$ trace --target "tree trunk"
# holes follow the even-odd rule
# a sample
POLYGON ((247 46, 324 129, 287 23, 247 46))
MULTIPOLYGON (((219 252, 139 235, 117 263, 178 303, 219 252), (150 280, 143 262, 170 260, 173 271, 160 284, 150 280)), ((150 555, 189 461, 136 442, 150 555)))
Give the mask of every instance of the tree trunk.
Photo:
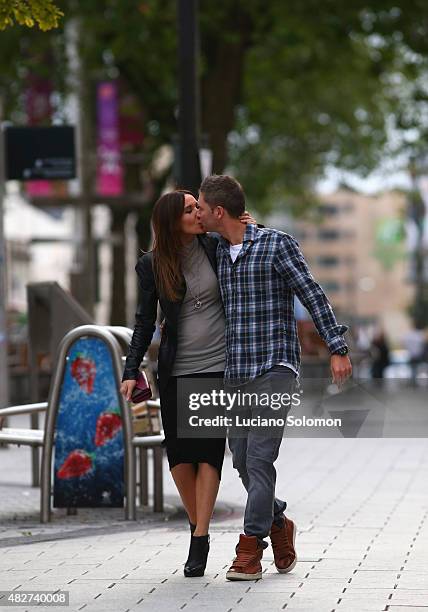
POLYGON ((201 87, 202 95, 201 101, 202 133, 208 135, 210 147, 213 155, 212 168, 213 173, 222 173, 227 163, 227 138, 235 123, 235 110, 241 98, 245 54, 249 43, 252 27, 250 20, 242 14, 229 17, 238 20, 236 30, 239 37, 236 41, 230 42, 207 38, 204 50, 207 62, 210 62, 211 69, 208 76, 202 79, 201 87))
POLYGON ((138 252, 137 257, 140 257, 142 255, 142 251, 148 251, 150 247, 151 239, 151 227, 150 223, 153 206, 145 206, 139 213, 136 225, 138 252))
POLYGON ((113 244, 112 253, 112 285, 111 298, 110 321, 110 325, 124 325, 126 321, 126 269, 125 246, 125 233, 124 229, 128 211, 115 209, 111 209, 111 235, 113 244))

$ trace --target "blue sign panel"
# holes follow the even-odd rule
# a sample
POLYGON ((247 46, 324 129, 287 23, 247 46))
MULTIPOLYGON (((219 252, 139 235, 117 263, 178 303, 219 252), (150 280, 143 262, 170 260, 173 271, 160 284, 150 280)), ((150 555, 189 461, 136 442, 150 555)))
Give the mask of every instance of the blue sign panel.
POLYGON ((112 359, 109 349, 101 338, 88 336, 78 339, 70 348, 67 355, 66 366, 61 388, 56 426, 54 472, 54 507, 123 507, 124 489, 124 449, 121 410, 112 359))

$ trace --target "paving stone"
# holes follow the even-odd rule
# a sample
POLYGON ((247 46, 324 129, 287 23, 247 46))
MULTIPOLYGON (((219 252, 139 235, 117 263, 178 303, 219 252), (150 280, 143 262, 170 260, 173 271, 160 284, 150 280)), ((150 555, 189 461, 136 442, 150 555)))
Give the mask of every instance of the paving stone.
POLYGON ((386 608, 388 612, 427 612, 428 608, 428 604, 427 606, 416 606, 396 605, 390 605, 386 608))
POLYGON ((227 454, 218 502, 229 510, 212 522, 210 555, 205 577, 190 580, 183 577, 183 566, 189 543, 189 531, 185 521, 174 508, 179 502, 168 468, 165 463, 165 494, 170 506, 169 521, 140 513, 138 521, 125 523, 121 509, 105 511, 79 510, 78 517, 67 517, 64 511, 55 510, 54 522, 46 525, 38 524, 39 491, 30 487, 30 454, 18 449, 0 451, 0 500, 0 582, 4 588, 52 589, 59 586, 69 591, 73 601, 70 612, 82 607, 85 612, 124 612, 128 610, 206 610, 210 612, 246 611, 269 612, 286 606, 285 611, 300 610, 306 612, 362 612, 366 610, 428 610, 428 586, 426 582, 428 524, 427 509, 428 487, 426 476, 428 465, 428 444, 422 440, 374 440, 307 440, 292 439, 284 441, 276 467, 278 491, 289 503, 288 511, 299 527, 297 542, 299 562, 292 574, 280 575, 276 571, 270 546, 263 555, 263 580, 232 583, 225 580, 225 572, 230 564, 242 525, 244 491, 227 454), (4 506, 3 499, 8 499, 8 510, 4 506))
POLYGON ((230 604, 226 602, 221 604, 221 602, 208 604, 195 601, 196 602, 191 602, 187 603, 185 608, 183 609, 187 612, 197 612, 202 609, 205 612, 228 612, 230 609, 230 604))
POLYGON ((371 602, 361 602, 354 604, 345 601, 335 605, 335 612, 353 612, 383 612, 386 608, 383 603, 371 602))
POLYGON ((391 605, 398 605, 398 604, 410 606, 412 605, 419 606, 428 606, 428 590, 416 591, 405 591, 397 589, 393 592, 391 599, 391 605))
POLYGON ((420 588, 424 588, 428 589, 428 572, 424 574, 405 571, 399 573, 399 578, 397 579, 398 589, 408 588, 415 589, 420 588))

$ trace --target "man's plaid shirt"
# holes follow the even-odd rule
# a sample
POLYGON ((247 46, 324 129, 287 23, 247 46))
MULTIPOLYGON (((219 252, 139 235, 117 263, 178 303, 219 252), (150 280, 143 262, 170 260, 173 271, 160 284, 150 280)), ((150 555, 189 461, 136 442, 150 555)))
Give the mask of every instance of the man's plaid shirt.
POLYGON ((225 380, 230 385, 245 384, 281 362, 288 362, 298 371, 300 364, 300 347, 294 310, 294 293, 310 313, 318 331, 331 352, 346 346, 343 335, 349 327, 338 324, 325 294, 320 285, 313 279, 297 242, 292 236, 280 231, 248 224, 244 236, 242 249, 233 264, 229 251, 230 243, 221 236, 217 249, 218 277, 226 318, 226 357, 225 380))

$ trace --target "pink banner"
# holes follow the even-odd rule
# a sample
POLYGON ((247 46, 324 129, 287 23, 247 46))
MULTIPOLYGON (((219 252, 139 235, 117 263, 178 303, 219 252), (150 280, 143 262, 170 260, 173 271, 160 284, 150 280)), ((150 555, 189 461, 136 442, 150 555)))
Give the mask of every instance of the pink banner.
MULTIPOLYGON (((25 100, 25 104, 28 126, 34 126, 45 125, 50 123, 52 112, 51 100, 52 86, 49 80, 32 75, 29 78, 29 86, 26 91, 25 100)), ((53 195, 52 183, 47 180, 26 181, 25 189, 29 196, 49 196, 53 195)))
POLYGON ((102 82, 98 84, 97 93, 97 115, 98 135, 97 154, 98 158, 97 171, 97 191, 98 195, 115 196, 122 195, 123 191, 123 168, 121 160, 119 123, 118 102, 118 90, 116 82, 102 82))

